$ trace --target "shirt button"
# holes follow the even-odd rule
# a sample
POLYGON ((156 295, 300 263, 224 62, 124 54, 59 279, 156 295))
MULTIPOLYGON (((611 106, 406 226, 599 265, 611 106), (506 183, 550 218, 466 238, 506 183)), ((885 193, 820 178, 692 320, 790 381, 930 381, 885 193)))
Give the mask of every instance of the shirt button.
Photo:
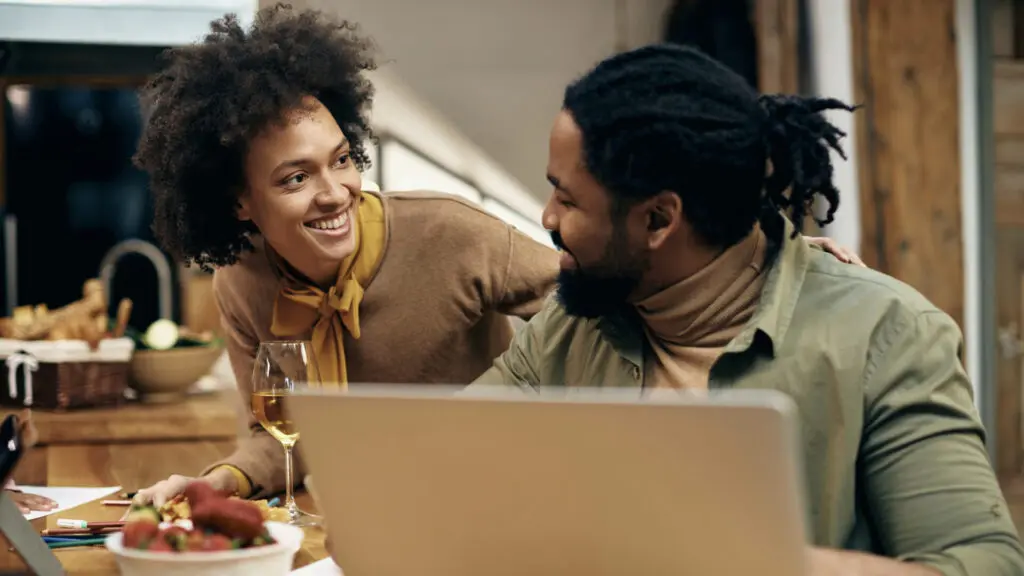
POLYGON ((639 380, 641 375, 641 372, 639 367, 634 365, 632 369, 632 373, 633 377, 635 380, 639 380))

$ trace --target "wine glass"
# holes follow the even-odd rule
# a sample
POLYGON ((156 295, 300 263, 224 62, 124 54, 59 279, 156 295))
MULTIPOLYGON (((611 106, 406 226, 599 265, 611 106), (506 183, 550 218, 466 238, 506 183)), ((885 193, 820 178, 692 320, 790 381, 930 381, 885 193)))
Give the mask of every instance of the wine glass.
POLYGON ((311 341, 268 341, 260 344, 253 371, 251 405, 252 414, 265 430, 282 444, 285 452, 286 478, 286 497, 284 505, 289 513, 289 524, 296 526, 317 526, 316 517, 300 510, 296 504, 293 492, 294 477, 293 460, 293 449, 300 436, 295 425, 285 412, 284 401, 287 396, 309 383, 318 384, 320 380, 319 370, 314 357, 311 341))

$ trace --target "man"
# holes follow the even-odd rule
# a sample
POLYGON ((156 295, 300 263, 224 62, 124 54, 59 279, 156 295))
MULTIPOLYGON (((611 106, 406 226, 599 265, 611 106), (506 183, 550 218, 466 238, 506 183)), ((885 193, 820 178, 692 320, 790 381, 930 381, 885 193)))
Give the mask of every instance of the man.
POLYGON ((810 246, 797 232, 816 195, 828 202, 827 224, 839 203, 828 152, 845 135, 820 116, 822 109, 853 109, 836 100, 758 95, 737 74, 693 49, 652 45, 612 57, 569 86, 551 134, 548 177, 554 188, 542 218, 562 252, 558 292, 516 337, 512 345, 476 383, 505 383, 533 390, 542 386, 604 386, 662 388, 776 388, 789 394, 800 408, 812 533, 809 575, 1008 575, 1024 573, 1024 552, 988 461, 969 383, 959 359, 963 340, 955 323, 911 287, 867 268, 846 265, 810 246), (795 225, 780 215, 783 208, 791 209, 795 225))

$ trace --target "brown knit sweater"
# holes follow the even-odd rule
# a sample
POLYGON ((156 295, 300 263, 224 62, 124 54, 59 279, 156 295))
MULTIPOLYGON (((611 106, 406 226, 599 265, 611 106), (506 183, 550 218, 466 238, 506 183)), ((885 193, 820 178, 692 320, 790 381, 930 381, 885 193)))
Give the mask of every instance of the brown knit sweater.
MULTIPOLYGON (((468 384, 488 369, 495 358, 508 347, 513 331, 507 314, 527 319, 540 310, 544 298, 554 287, 558 271, 558 253, 533 240, 478 207, 453 196, 423 192, 382 194, 387 230, 386 246, 377 271, 366 290, 360 309, 361 338, 355 341, 346 332, 344 345, 350 383, 421 383, 468 384)), ((277 339, 270 331, 274 302, 281 285, 257 237, 255 251, 244 256, 238 264, 215 271, 214 292, 221 315, 228 353, 247 414, 254 358, 260 341, 277 339)), ((283 448, 250 417, 249 435, 232 455, 206 470, 228 463, 242 471, 252 483, 254 497, 283 490, 285 483, 283 448)), ((296 481, 303 477, 301 460, 296 458, 296 481)))

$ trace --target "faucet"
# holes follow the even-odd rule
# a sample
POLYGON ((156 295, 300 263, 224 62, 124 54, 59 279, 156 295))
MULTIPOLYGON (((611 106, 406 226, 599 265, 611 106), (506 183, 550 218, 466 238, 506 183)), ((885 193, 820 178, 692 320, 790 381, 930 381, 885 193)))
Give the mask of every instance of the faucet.
POLYGON ((100 277, 106 297, 111 298, 111 284, 117 262, 126 254, 133 253, 141 255, 150 260, 154 267, 157 275, 159 288, 159 313, 161 319, 171 319, 172 313, 172 289, 171 268, 167 258, 158 248, 151 243, 136 239, 130 239, 121 242, 112 247, 103 257, 100 264, 100 277))

